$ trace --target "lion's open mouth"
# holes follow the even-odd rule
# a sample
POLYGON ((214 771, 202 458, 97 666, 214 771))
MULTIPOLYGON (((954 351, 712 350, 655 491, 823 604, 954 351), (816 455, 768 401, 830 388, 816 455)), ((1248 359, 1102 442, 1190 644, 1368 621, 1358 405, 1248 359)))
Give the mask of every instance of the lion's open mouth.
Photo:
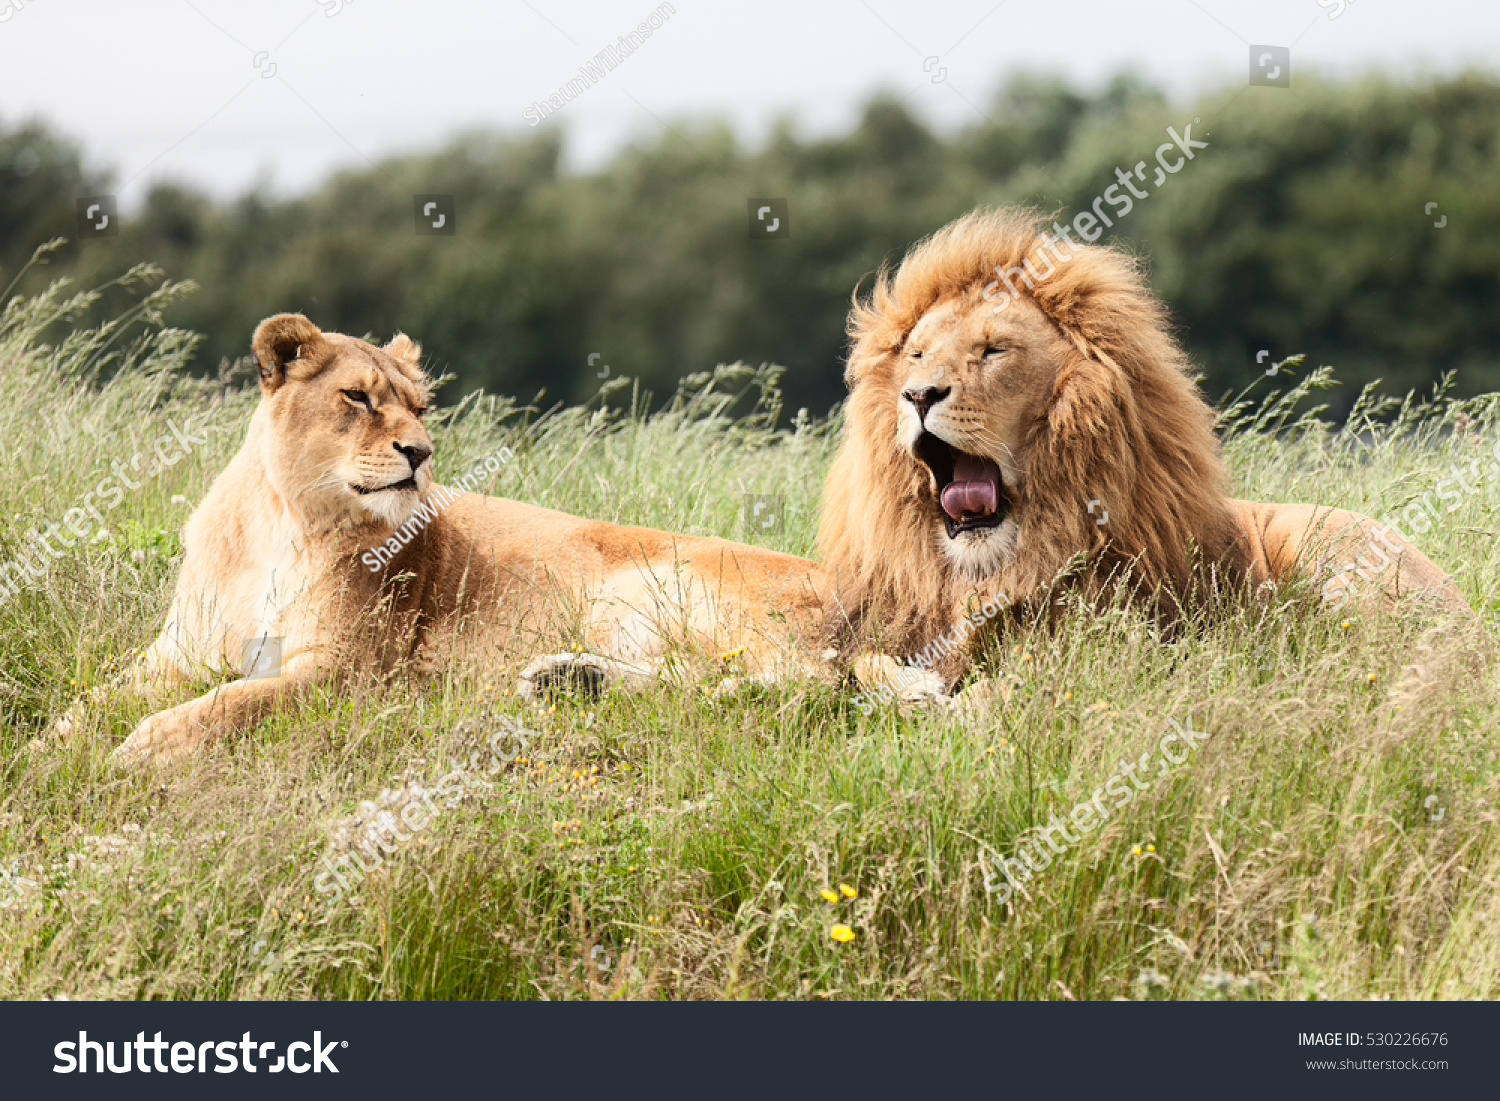
POLYGON ((381 492, 392 491, 417 490, 416 478, 412 476, 398 482, 378 487, 366 487, 351 483, 351 488, 360 495, 368 495, 381 492))
POLYGON ((991 459, 962 452, 930 432, 924 430, 915 446, 916 457, 931 470, 936 483, 939 503, 950 540, 967 531, 997 527, 1009 513, 1011 505, 998 464, 991 459))

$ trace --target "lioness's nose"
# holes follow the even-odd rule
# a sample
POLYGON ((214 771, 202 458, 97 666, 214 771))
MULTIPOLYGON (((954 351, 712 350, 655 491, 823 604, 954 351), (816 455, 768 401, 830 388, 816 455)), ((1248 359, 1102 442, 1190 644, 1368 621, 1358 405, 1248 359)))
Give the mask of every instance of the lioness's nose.
POLYGON ((925 421, 925 417, 932 406, 946 398, 951 392, 951 388, 939 388, 931 386, 916 388, 912 388, 903 391, 903 396, 916 407, 920 421, 925 421))
POLYGON ((393 446, 407 458, 414 473, 433 453, 432 449, 419 445, 403 445, 396 442, 393 446))

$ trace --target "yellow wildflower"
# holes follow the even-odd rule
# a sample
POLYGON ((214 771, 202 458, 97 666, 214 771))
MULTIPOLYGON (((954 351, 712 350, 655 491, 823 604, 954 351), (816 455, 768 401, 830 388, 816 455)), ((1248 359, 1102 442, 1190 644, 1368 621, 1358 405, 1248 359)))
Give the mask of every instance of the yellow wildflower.
POLYGON ((856 935, 854 931, 850 926, 843 924, 834 924, 830 930, 830 935, 833 940, 841 944, 846 944, 851 942, 855 939, 856 935))
POLYGON ((831 905, 839 903, 839 896, 834 890, 824 888, 820 893, 822 898, 831 905))
POLYGON ((850 884, 844 883, 839 884, 839 890, 845 898, 852 900, 858 897, 858 890, 850 884))

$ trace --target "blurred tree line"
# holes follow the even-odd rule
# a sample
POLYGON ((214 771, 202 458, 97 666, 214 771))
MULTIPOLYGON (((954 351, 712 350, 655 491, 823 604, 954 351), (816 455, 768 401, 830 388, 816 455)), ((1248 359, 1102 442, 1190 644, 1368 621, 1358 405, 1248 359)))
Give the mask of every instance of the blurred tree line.
MULTIPOLYGON (((471 134, 432 154, 390 159, 366 171, 341 173, 307 196, 281 200, 256 192, 223 204, 185 187, 159 184, 115 237, 73 242, 20 285, 28 291, 64 272, 92 286, 145 259, 201 286, 169 320, 207 335, 199 360, 205 372, 245 352, 255 322, 278 310, 303 311, 323 327, 384 338, 399 328, 425 343, 433 367, 459 375, 447 399, 470 389, 582 401, 597 391, 603 366, 669 394, 681 376, 735 360, 784 364, 787 405, 823 413, 842 396, 843 323, 853 289, 919 238, 978 204, 1030 203, 1070 220, 1141 160, 1152 170, 1168 125, 1210 144, 1107 231, 1147 261, 1214 398, 1258 375, 1257 351, 1334 365, 1348 401, 1362 383, 1380 376, 1391 390, 1425 385, 1450 368, 1467 394, 1500 388, 1500 82, 1472 74, 1415 85, 1375 78, 1338 86, 1300 78, 1292 89, 1241 87, 1178 106, 1139 80, 1122 76, 1094 96, 1042 77, 1016 78, 995 97, 983 122, 946 137, 933 132, 890 96, 875 96, 851 134, 809 141, 784 122, 761 150, 746 149, 725 125, 684 125, 621 152, 604 171, 579 176, 561 170, 561 134, 471 134), (453 236, 417 235, 413 195, 451 193, 457 217, 453 236), (747 199, 786 197, 790 238, 751 239, 747 199)), ((88 168, 80 150, 38 123, 0 130, 0 287, 9 282, 37 244, 56 235, 75 239, 75 197, 111 192, 111 177, 88 168)))

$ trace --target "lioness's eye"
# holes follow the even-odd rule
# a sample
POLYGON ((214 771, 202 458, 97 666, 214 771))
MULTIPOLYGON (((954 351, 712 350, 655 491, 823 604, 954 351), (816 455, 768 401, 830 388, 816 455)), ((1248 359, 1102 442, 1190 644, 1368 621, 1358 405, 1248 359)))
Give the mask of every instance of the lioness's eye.
POLYGON ((426 416, 429 411, 429 407, 424 406, 413 410, 415 416, 420 419, 426 416))
POLYGON ((923 354, 920 350, 915 350, 915 349, 910 352, 911 357, 915 359, 921 359, 923 354))
POLYGON ((367 393, 360 390, 345 390, 341 392, 345 398, 355 404, 363 405, 369 411, 373 413, 374 409, 373 405, 367 393))
POLYGON ((986 358, 1005 354, 1009 349, 1001 345, 1000 347, 992 346, 985 349, 984 354, 986 358))

